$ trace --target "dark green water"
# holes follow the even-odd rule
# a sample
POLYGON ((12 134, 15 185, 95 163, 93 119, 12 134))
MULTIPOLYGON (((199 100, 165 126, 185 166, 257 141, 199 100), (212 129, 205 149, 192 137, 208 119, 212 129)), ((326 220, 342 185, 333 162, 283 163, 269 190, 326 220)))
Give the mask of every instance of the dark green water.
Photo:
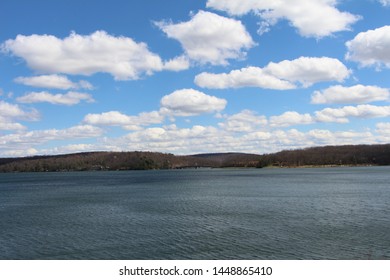
POLYGON ((390 167, 368 167, 361 168, 281 169, 233 169, 154 171, 47 173, 0 174, 0 259, 390 259, 390 167))

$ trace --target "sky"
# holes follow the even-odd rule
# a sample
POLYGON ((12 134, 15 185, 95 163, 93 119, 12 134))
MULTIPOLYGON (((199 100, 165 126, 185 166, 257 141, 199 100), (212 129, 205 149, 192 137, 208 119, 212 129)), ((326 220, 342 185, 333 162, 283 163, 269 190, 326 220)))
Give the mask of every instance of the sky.
POLYGON ((152 151, 177 154, 224 152, 242 152, 262 154, 314 146, 360 144, 382 144, 390 142, 390 0, 239 0, 112 0, 108 1, 98 0, 0 0, 0 157, 11 157, 60 154, 93 151, 152 151))

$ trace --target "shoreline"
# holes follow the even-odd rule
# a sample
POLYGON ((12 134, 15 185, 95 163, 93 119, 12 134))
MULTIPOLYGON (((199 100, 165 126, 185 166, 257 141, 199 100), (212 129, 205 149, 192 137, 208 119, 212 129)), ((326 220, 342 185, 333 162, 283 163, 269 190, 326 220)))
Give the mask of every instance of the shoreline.
POLYGON ((11 158, 0 158, 0 172, 46 172, 123 170, 147 170, 217 168, 326 168, 372 166, 383 166, 390 165, 390 143, 381 145, 358 145, 314 147, 305 149, 289 150, 268 154, 253 154, 232 152, 185 155, 176 155, 168 153, 140 151, 124 152, 90 152, 70 154, 11 158))
POLYGON ((313 165, 291 166, 268 166, 259 168, 257 167, 196 167, 176 168, 172 168, 148 169, 102 169, 98 170, 94 169, 78 170, 74 169, 64 170, 53 170, 31 171, 9 171, 5 172, 0 170, 0 174, 8 174, 31 173, 60 173, 83 172, 115 172, 138 171, 169 171, 192 170, 228 170, 236 170, 271 169, 269 170, 276 169, 322 169, 327 168, 331 169, 346 168, 372 167, 389 167, 390 165, 382 165, 362 164, 357 165, 313 165))

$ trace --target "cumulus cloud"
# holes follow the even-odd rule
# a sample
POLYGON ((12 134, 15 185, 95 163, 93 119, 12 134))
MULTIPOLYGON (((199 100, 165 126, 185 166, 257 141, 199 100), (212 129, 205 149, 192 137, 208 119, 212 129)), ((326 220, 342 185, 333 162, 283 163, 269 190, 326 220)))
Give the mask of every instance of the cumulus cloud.
POLYGON ((274 116, 270 117, 270 121, 269 122, 271 127, 285 127, 297 125, 312 124, 314 121, 313 117, 309 114, 300 114, 294 111, 288 111, 278 116, 274 116))
POLYGON ((370 144, 375 142, 372 133, 368 132, 344 131, 338 131, 334 132, 327 130, 315 129, 310 131, 306 134, 306 138, 308 142, 315 143, 316 146, 323 145, 339 145, 360 144, 365 143, 370 144))
POLYGON ((82 80, 78 82, 73 82, 63 75, 54 74, 50 75, 45 75, 30 77, 19 77, 14 80, 15 82, 29 86, 42 88, 59 89, 65 90, 74 89, 89 89, 87 90, 93 89, 93 86, 87 81, 82 80))
POLYGON ((17 98, 17 101, 21 103, 43 103, 45 102, 57 105, 69 105, 67 106, 75 105, 81 102, 81 101, 85 101, 90 103, 95 101, 92 96, 92 95, 85 93, 73 92, 69 92, 65 94, 52 94, 43 90, 42 92, 32 92, 25 95, 17 98))
POLYGON ((111 112, 106 112, 99 114, 89 114, 85 116, 83 122, 91 125, 104 126, 120 126, 127 130, 138 130, 145 126, 153 124, 158 124, 164 121, 164 116, 157 111, 147 112, 140 113, 138 116, 130 116, 117 111, 109 111, 111 112))
POLYGON ((249 67, 238 70, 234 70, 229 73, 224 73, 218 74, 208 73, 204 72, 196 76, 194 82, 199 86, 205 88, 222 89, 231 88, 254 87, 279 90, 283 90, 297 88, 294 84, 288 81, 280 79, 274 76, 267 73, 264 69, 257 67, 249 67))
POLYGON ((218 148, 218 136, 218 129, 208 126, 195 125, 195 126, 188 128, 179 128, 175 125, 169 125, 171 126, 149 128, 144 130, 133 132, 123 137, 116 139, 109 139, 108 141, 113 144, 124 147, 126 149, 133 149, 156 151, 161 151, 179 153, 188 153, 197 152, 203 149, 199 145, 211 146, 214 141, 215 148, 218 148))
POLYGON ((22 109, 19 105, 13 104, 0 100, 0 116, 7 118, 14 118, 26 120, 38 120, 39 118, 39 114, 36 110, 26 111, 22 109))
POLYGON ((193 61, 203 64, 209 63, 213 65, 227 65, 229 59, 239 59, 245 57, 245 51, 255 45, 250 35, 246 30, 244 26, 240 21, 220 16, 213 13, 200 11, 188 21, 175 24, 170 22, 165 21, 157 22, 156 25, 170 38, 178 40, 181 44, 187 57, 193 61))
POLYGON ((6 118, 2 116, 0 116, 0 131, 5 130, 22 130, 26 129, 26 127, 19 123, 15 122, 8 118, 6 118))
POLYGON ((390 26, 384 26, 379 28, 360 33, 352 40, 347 42, 346 44, 348 51, 346 55, 346 59, 357 62, 363 66, 375 66, 379 67, 384 66, 390 69, 390 26))
MULTIPOLYGON (((14 39, 8 40, 0 46, 3 52, 8 52, 24 59, 29 67, 38 72, 46 74, 51 74, 62 73, 67 74, 90 75, 100 72, 111 74, 116 80, 131 80, 138 79, 143 75, 150 75, 154 72, 163 70, 165 64, 158 55, 151 52, 145 43, 138 43, 128 37, 116 37, 108 34, 104 31, 97 31, 89 35, 81 35, 74 33, 63 39, 50 35, 33 35, 29 36, 19 35, 14 39)), ((175 68, 169 62, 167 68, 175 68)))
POLYGON ((160 102, 161 106, 161 112, 168 115, 175 116, 191 116, 210 113, 223 111, 227 104, 227 100, 208 95, 202 92, 192 89, 181 89, 163 97, 160 102))
POLYGON ((323 82, 336 81, 341 82, 350 76, 350 70, 341 62, 337 59, 325 57, 301 57, 294 60, 285 60, 278 63, 271 62, 263 68, 255 67, 249 67, 238 70, 234 70, 229 73, 216 74, 208 73, 201 73, 195 77, 195 83, 201 87, 221 89, 229 88, 250 87, 255 87, 284 90, 296 88, 300 85, 304 87, 308 87, 316 83, 323 82))
POLYGON ((345 80, 350 74, 350 70, 341 62, 338 59, 326 57, 301 57, 294 60, 285 60, 278 63, 274 63, 272 62, 267 65, 265 69, 266 72, 281 79, 284 79, 295 83, 299 83, 305 87, 311 86, 315 83, 322 82, 336 81, 341 82, 345 80))
POLYGON ((59 141, 67 139, 77 139, 92 138, 100 136, 103 134, 103 130, 97 127, 89 125, 79 125, 60 130, 56 129, 40 130, 22 132, 11 134, 4 135, 0 135, 0 152, 7 156, 15 156, 19 154, 22 155, 27 155, 22 153, 24 151, 30 151, 30 154, 36 154, 37 150, 33 147, 35 146, 52 141, 59 141))
POLYGON ((350 118, 366 119, 373 118, 384 118, 390 116, 390 106, 378 106, 363 104, 365 105, 351 106, 347 106, 339 108, 325 108, 319 111, 314 112, 313 115, 307 113, 303 114, 293 111, 288 111, 278 116, 271 116, 268 123, 270 127, 285 127, 299 125, 306 125, 316 123, 349 123, 350 118))
POLYGON ((39 112, 34 109, 28 111, 21 108, 19 105, 13 104, 0 100, 0 130, 24 130, 26 127, 14 120, 37 121, 39 118, 39 112))
POLYGON ((322 122, 348 123, 350 117, 366 119, 367 118, 381 118, 390 116, 390 106, 385 106, 363 105, 356 106, 347 106, 340 108, 326 108, 320 111, 315 112, 315 117, 317 121, 322 122))
POLYGON ((264 120, 254 112, 245 111, 237 114, 242 116, 246 115, 257 119, 258 123, 245 131, 229 126, 217 126, 219 127, 196 125, 187 128, 179 127, 174 124, 160 127, 152 127, 130 132, 129 134, 117 138, 105 137, 99 139, 96 143, 90 144, 77 143, 77 139, 94 138, 103 135, 103 130, 95 126, 88 124, 81 125, 61 130, 54 129, 23 132, 0 136, 0 154, 4 156, 19 156, 28 154, 47 154, 94 150, 120 151, 127 150, 144 150, 164 152, 172 152, 176 154, 190 154, 211 151, 218 152, 235 151, 240 152, 267 153, 279 151, 283 149, 292 149, 323 145, 333 145, 375 143, 388 140, 390 136, 390 126, 386 123, 377 124, 377 136, 368 131, 335 131, 314 129, 304 132, 294 129, 283 130, 279 129, 273 130, 264 126, 264 120), (62 139, 70 139, 76 143, 64 146, 54 146, 54 148, 37 150, 39 146, 47 142, 64 140, 62 139))
POLYGON ((140 136, 146 137, 153 140, 163 141, 169 139, 175 139, 179 140, 198 138, 204 137, 208 135, 213 134, 217 130, 212 127, 207 127, 199 125, 196 125, 191 128, 179 128, 175 125, 169 125, 171 126, 161 127, 149 128, 144 131, 137 132, 133 134, 130 134, 126 137, 129 139, 136 139, 140 136))
POLYGON ((341 104, 350 103, 359 104, 372 102, 379 101, 385 101, 389 100, 390 96, 390 90, 386 89, 375 86, 371 86, 357 85, 350 87, 345 87, 339 85, 328 88, 322 91, 315 91, 310 99, 313 104, 341 104))
POLYGON ((99 114, 87 114, 84 118, 83 123, 99 126, 119 126, 127 130, 140 130, 144 127, 154 124, 161 124, 167 116, 171 117, 178 116, 192 116, 209 113, 218 112, 224 109, 228 101, 216 97, 207 95, 199 91, 191 89, 182 89, 165 96, 160 100, 161 106, 159 111, 143 112, 134 116, 115 111, 104 112, 99 114))
POLYGON ((223 122, 219 123, 220 127, 227 131, 236 132, 251 132, 256 130, 266 125, 267 125, 267 120, 265 116, 259 116, 256 112, 248 110, 244 110, 239 113, 224 117, 227 119, 223 122))
POLYGON ((166 70, 175 71, 179 71, 188 69, 190 66, 190 62, 188 58, 185 56, 183 55, 170 60, 169 60, 165 62, 163 68, 166 70))
POLYGON ((185 154, 200 153, 210 151, 218 152, 235 151, 240 152, 267 153, 279 151, 285 149, 292 149, 323 145, 334 145, 370 143, 374 143, 379 140, 369 132, 353 131, 338 131, 320 130, 316 129, 303 132, 296 129, 280 130, 267 130, 256 128, 255 130, 246 132, 238 131, 230 131, 225 127, 221 127, 203 126, 197 125, 187 128, 181 128, 174 125, 169 126, 148 128, 148 129, 132 132, 122 137, 116 138, 107 138, 103 144, 111 145, 109 147, 116 147, 122 150, 145 150, 171 152, 177 154, 185 154))
POLYGON ((263 20, 260 24, 261 29, 260 33, 268 30, 270 26, 274 25, 280 20, 285 19, 289 21, 291 25, 297 29, 302 36, 319 38, 331 35, 336 32, 350 30, 350 26, 356 22, 360 17, 349 13, 340 11, 336 7, 337 1, 333 0, 313 0, 309 1, 303 0, 281 0, 273 1, 261 0, 257 1, 249 0, 234 1, 226 0, 207 0, 207 7, 218 10, 225 11, 231 15, 235 15, 240 16, 252 12, 259 16, 263 20))

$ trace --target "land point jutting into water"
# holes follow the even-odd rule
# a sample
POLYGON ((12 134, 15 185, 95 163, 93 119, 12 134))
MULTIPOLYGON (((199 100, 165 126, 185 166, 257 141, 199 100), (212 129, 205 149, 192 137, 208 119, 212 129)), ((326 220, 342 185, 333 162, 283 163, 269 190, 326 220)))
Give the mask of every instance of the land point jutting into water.
POLYGON ((190 155, 175 155, 166 153, 137 151, 131 152, 92 152, 47 156, 39 156, 15 158, 0 158, 0 172, 43 172, 66 171, 87 171, 110 170, 140 170, 163 169, 208 168, 244 167, 249 168, 278 167, 316 167, 390 165, 390 144, 382 145, 356 145, 334 146, 315 147, 303 149, 287 150, 275 153, 262 155, 243 153, 213 153, 190 155))

